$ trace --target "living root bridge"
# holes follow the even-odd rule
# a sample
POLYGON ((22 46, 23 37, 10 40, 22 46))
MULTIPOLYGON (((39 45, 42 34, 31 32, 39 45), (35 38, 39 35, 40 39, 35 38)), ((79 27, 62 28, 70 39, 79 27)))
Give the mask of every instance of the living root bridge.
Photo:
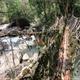
MULTIPOLYGON (((61 43, 63 35, 64 30, 63 32, 64 25, 63 18, 61 18, 58 22, 56 26, 58 26, 60 28, 61 26, 61 30, 57 29, 59 30, 55 31, 54 31, 53 27, 52 29, 54 32, 52 33, 52 37, 48 37, 50 36, 47 34, 51 34, 51 30, 48 32, 47 33, 45 36, 45 38, 48 38, 46 40, 50 40, 48 39, 52 40, 50 42, 48 41, 49 43, 45 46, 47 47, 45 47, 41 50, 40 50, 39 54, 42 56, 38 59, 38 63, 39 63, 36 69, 35 70, 35 74, 34 72, 33 76, 31 76, 30 80, 61 80, 61 75, 58 74, 62 74, 58 72, 57 69, 58 64, 59 50, 61 43), (55 34, 53 33, 55 32, 55 34)), ((27 79, 27 77, 25 78, 26 77, 22 77, 22 80, 27 79)), ((19 78, 18 80, 20 80, 19 78)))

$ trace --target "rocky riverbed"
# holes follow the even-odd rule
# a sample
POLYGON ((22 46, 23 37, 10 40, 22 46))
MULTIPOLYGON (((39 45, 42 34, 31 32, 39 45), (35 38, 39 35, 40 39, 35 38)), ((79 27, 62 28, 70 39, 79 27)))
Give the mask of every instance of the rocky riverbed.
POLYGON ((7 50, 3 51, 3 52, 0 57, 0 80, 6 80, 7 74, 9 79, 9 77, 13 78, 11 77, 16 76, 19 74, 23 67, 28 66, 31 64, 32 64, 36 62, 38 58, 38 54, 39 52, 37 46, 34 46, 32 43, 32 45, 29 49, 28 45, 27 47, 28 43, 31 45, 30 42, 32 41, 28 42, 30 41, 24 41, 23 39, 23 42, 20 38, 19 40, 19 37, 15 37, 17 38, 12 38, 11 37, 13 49, 11 47, 9 39, 11 38, 8 38, 4 38, 3 41, 6 42, 6 40, 8 45, 9 43, 9 48, 7 50), (21 55, 23 55, 22 60, 23 58, 23 62, 20 64, 20 59, 21 55), (14 73, 16 74, 12 76, 11 74, 15 74, 14 73), (14 61, 13 59, 14 57, 14 61))

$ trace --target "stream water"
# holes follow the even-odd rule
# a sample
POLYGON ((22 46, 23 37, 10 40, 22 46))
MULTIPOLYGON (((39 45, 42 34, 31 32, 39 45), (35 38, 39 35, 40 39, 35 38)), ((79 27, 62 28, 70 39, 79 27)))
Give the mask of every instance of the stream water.
POLYGON ((39 52, 37 47, 34 42, 35 38, 36 39, 34 35, 31 36, 33 36, 32 39, 26 39, 26 38, 24 35, 23 38, 15 37, 13 37, 9 38, 11 37, 6 37, 0 38, 1 43, 6 43, 3 45, 5 48, 3 52, 1 49, 3 48, 1 48, 2 46, 0 46, 0 52, 2 51, 2 54, 0 56, 0 76, 3 72, 4 74, 6 70, 8 70, 14 66, 13 63, 12 54, 13 56, 12 52, 12 50, 14 54, 14 58, 15 66, 17 66, 21 63, 19 63, 19 59, 22 53, 24 56, 24 54, 28 54, 26 55, 30 57, 28 58, 30 58, 36 55, 37 58, 38 56, 38 52, 39 52), (7 47, 4 46, 6 45, 7 47))

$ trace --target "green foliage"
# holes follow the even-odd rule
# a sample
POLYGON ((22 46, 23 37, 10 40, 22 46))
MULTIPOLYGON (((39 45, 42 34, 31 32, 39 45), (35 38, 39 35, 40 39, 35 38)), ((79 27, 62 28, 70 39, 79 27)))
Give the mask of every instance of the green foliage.
POLYGON ((16 18, 24 17, 27 18, 32 21, 34 20, 34 15, 32 14, 34 14, 31 10, 28 2, 26 3, 22 2, 24 1, 18 0, 6 0, 8 1, 5 0, 5 1, 7 7, 7 11, 8 13, 7 14, 10 21, 16 18))
POLYGON ((4 14, 3 13, 7 12, 7 8, 4 1, 0 0, 0 23, 4 23, 6 21, 7 17, 6 16, 8 15, 4 14))
POLYGON ((60 10, 61 15, 62 15, 67 17, 69 13, 70 14, 72 15, 72 14, 75 2, 75 0, 57 0, 58 2, 58 3, 60 10))
POLYGON ((7 0, 7 2, 5 1, 8 11, 6 12, 8 12, 8 16, 10 20, 16 18, 14 17, 18 17, 21 16, 20 11, 20 4, 19 0, 7 0))
POLYGON ((76 17, 80 17, 80 4, 76 4, 74 7, 74 14, 76 17))
POLYGON ((27 18, 32 22, 37 22, 47 25, 49 25, 54 22, 56 16, 62 16, 60 15, 67 16, 69 15, 67 14, 71 14, 71 16, 74 10, 74 15, 78 17, 79 17, 80 11, 80 5, 79 7, 80 0, 51 0, 53 1, 45 0, 1 0, 0 3, 0 11, 5 11, 9 13, 3 14, 7 16, 8 16, 9 20, 11 20, 15 18, 21 17, 25 17, 27 18), (5 4, 5 8, 3 7, 5 4))
POLYGON ((30 5, 32 9, 35 9, 37 17, 39 18, 40 22, 42 22, 44 25, 45 23, 48 24, 51 22, 53 21, 51 20, 54 20, 55 15, 56 11, 54 10, 56 10, 56 6, 55 3, 51 2, 53 1, 45 0, 29 0, 30 5))

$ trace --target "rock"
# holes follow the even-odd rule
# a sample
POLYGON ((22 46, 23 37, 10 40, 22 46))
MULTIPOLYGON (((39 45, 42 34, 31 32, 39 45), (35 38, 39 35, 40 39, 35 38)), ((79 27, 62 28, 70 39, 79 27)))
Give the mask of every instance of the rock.
POLYGON ((22 58, 23 60, 24 61, 29 59, 29 57, 27 53, 25 53, 22 58))
POLYGON ((34 53, 34 54, 31 59, 34 61, 37 61, 38 57, 38 53, 34 53))
POLYGON ((33 35, 32 35, 26 39, 30 38, 28 39, 30 40, 26 40, 27 45, 30 46, 34 46, 35 44, 36 37, 33 35))
POLYGON ((9 27, 10 23, 6 24, 4 24, 0 25, 0 30, 6 30, 7 28, 8 25, 9 27))
POLYGON ((20 45, 19 43, 19 48, 22 50, 27 49, 27 47, 26 43, 21 43, 20 45))
POLYGON ((33 41, 37 40, 36 39, 34 35, 31 36, 32 40, 33 41))

